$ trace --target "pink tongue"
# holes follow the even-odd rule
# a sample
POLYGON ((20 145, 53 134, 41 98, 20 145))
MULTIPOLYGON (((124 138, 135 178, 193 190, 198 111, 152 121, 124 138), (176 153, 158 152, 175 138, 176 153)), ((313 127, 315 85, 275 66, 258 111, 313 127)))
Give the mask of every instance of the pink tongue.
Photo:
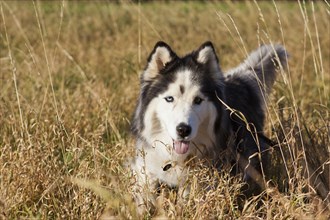
POLYGON ((188 151, 189 147, 189 141, 174 141, 174 149, 176 153, 180 154, 184 154, 188 151))

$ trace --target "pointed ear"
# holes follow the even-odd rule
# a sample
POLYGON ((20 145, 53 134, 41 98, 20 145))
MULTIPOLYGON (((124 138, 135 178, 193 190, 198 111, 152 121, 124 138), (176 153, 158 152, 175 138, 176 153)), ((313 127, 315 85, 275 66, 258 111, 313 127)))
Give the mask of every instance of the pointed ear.
POLYGON ((195 53, 195 58, 198 63, 206 65, 211 74, 216 74, 220 76, 221 76, 221 71, 219 65, 219 61, 212 43, 209 41, 204 43, 203 43, 195 53))
POLYGON ((144 72, 142 78, 145 81, 151 80, 157 76, 160 72, 166 65, 168 63, 175 59, 177 56, 167 44, 161 41, 160 41, 158 42, 157 42, 153 50, 149 56, 148 61, 147 67, 146 67, 144 72))

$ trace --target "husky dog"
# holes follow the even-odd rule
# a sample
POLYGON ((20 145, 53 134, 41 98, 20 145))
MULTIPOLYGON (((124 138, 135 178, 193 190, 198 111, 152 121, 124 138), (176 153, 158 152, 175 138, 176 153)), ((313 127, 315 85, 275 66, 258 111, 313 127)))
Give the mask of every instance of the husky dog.
POLYGON ((131 163, 131 167, 136 179, 135 192, 136 202, 142 206, 150 202, 154 203, 153 191, 161 182, 173 187, 182 187, 186 179, 189 168, 187 161, 193 158, 206 159, 212 162, 214 166, 219 167, 226 161, 220 156, 228 149, 233 155, 232 159, 237 165, 237 171, 241 173, 250 190, 260 189, 262 182, 262 164, 267 165, 267 149, 269 145, 268 140, 263 134, 263 127, 265 116, 265 100, 275 80, 277 68, 286 66, 287 56, 285 49, 279 45, 263 45, 249 55, 245 61, 237 67, 224 74, 221 70, 215 50, 211 42, 205 42, 196 50, 180 58, 165 42, 158 42, 149 56, 147 65, 140 78, 141 88, 134 115, 132 126, 132 132, 136 138, 136 156, 131 163))

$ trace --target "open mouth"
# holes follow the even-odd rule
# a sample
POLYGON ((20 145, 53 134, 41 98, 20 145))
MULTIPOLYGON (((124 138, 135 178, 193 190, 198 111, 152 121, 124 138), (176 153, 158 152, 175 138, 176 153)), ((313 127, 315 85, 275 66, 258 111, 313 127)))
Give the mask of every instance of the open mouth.
POLYGON ((173 140, 173 145, 174 151, 178 154, 185 154, 189 149, 189 147, 190 141, 179 141, 173 140))

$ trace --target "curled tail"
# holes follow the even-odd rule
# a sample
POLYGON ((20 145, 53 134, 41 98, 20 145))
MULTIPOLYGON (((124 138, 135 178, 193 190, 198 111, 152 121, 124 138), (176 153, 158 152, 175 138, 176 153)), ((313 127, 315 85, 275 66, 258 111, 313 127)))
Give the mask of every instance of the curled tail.
POLYGON ((236 77, 246 77, 248 76, 254 78, 257 76, 260 86, 260 83, 268 94, 273 85, 276 78, 276 70, 280 67, 286 68, 288 55, 285 49, 282 45, 274 45, 268 44, 270 45, 263 45, 254 51, 237 67, 229 71, 226 75, 232 75, 236 77))

